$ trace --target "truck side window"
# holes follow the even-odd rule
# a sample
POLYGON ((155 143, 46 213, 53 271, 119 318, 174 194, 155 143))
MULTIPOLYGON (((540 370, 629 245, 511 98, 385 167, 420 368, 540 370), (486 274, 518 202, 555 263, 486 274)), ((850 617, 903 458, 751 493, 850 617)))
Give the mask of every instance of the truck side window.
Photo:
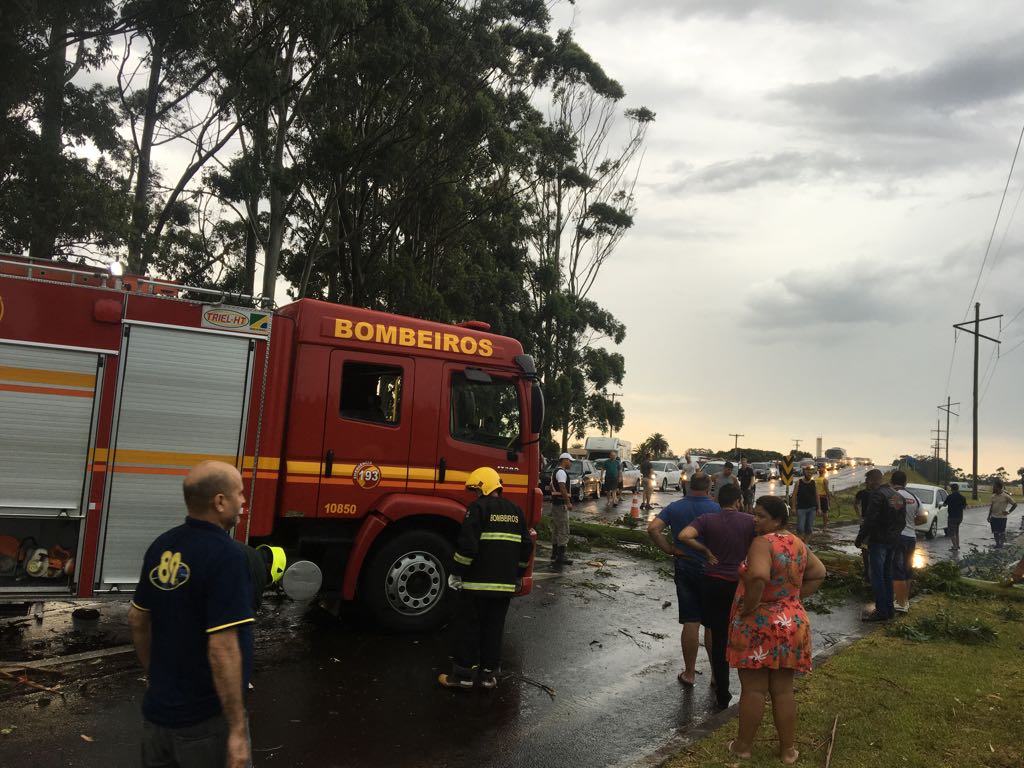
POLYGON ((494 379, 488 383, 470 382, 461 373, 455 373, 452 380, 450 416, 450 434, 455 439, 504 449, 510 447, 521 434, 521 413, 518 390, 515 381, 494 379))
POLYGON ((347 362, 343 364, 339 413, 342 418, 371 422, 387 425, 395 425, 399 424, 402 389, 402 369, 398 367, 356 362, 347 362))

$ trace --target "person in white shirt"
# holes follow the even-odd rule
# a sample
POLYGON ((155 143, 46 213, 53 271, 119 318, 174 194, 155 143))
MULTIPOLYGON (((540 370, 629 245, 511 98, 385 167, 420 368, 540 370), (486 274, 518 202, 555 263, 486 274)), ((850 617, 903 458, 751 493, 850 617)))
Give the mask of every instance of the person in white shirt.
POLYGON ((559 457, 559 465, 553 474, 551 483, 552 509, 551 514, 553 529, 551 563, 556 566, 572 565, 572 561, 567 559, 565 554, 569 538, 569 522, 568 513, 572 508, 568 470, 572 463, 572 456, 568 453, 562 453, 559 457))
POLYGON ((894 607, 897 612, 905 613, 909 612, 909 598, 911 583, 913 576, 913 558, 916 547, 916 525, 922 512, 920 500, 910 491, 906 489, 907 479, 905 472, 897 471, 892 474, 891 485, 897 492, 892 498, 893 506, 902 506, 904 514, 904 527, 900 536, 900 544, 893 560, 893 573, 894 607))
POLYGON ((683 495, 686 496, 688 492, 689 480, 699 471, 699 467, 696 462, 693 461, 689 453, 686 453, 684 457, 684 463, 681 468, 684 476, 681 482, 683 495))

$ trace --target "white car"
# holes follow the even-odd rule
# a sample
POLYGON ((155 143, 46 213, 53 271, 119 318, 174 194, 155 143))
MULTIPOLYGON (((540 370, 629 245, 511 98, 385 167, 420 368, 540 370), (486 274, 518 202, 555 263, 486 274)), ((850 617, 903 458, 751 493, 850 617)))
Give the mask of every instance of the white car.
POLYGON ((921 504, 921 508, 927 515, 927 520, 920 525, 915 526, 916 531, 924 532, 927 539, 934 539, 940 530, 946 535, 948 524, 948 507, 938 505, 944 504, 948 493, 942 488, 934 485, 908 484, 905 489, 916 495, 921 504))
POLYGON ((654 488, 659 489, 663 492, 672 486, 676 490, 681 490, 681 477, 682 473, 676 461, 652 461, 651 463, 653 472, 654 488))

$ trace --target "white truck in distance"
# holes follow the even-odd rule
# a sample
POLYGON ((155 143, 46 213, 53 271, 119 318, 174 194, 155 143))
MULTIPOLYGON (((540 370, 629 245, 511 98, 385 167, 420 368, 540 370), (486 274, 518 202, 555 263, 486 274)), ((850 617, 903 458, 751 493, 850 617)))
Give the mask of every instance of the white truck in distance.
POLYGON ((584 446, 586 457, 592 461, 608 457, 612 451, 617 452, 618 458, 629 461, 632 457, 632 443, 619 438, 598 436, 596 437, 587 437, 584 446))

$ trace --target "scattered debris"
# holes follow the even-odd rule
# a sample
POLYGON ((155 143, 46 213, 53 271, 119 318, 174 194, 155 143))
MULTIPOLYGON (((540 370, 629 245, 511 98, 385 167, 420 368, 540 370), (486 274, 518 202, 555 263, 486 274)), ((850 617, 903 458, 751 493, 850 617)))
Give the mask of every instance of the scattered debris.
POLYGON ((82 740, 88 743, 92 743, 95 741, 94 737, 89 736, 84 734, 81 734, 80 736, 82 740))
POLYGON ((907 621, 895 623, 885 628, 888 635, 916 642, 950 640, 967 645, 992 644, 996 642, 998 634, 991 625, 977 618, 967 619, 958 619, 945 610, 940 610, 933 615, 923 617, 911 622, 907 621))
POLYGON ((838 713, 835 718, 829 742, 828 750, 826 755, 825 768, 830 768, 833 751, 835 743, 837 729, 839 717, 838 713))
POLYGON ((672 602, 670 601, 665 601, 662 605, 662 610, 666 610, 672 606, 672 602))
POLYGON ((545 684, 522 675, 514 674, 511 677, 540 689, 547 693, 552 700, 556 697, 556 690, 553 688, 545 684))
POLYGON ((613 595, 607 593, 610 591, 618 591, 618 585, 612 584, 598 584, 589 580, 585 580, 579 583, 579 586, 595 591, 610 599, 615 599, 613 595))
POLYGON ((594 571, 594 576, 602 578, 611 578, 613 575, 612 571, 605 568, 600 568, 594 571))
POLYGON ((42 691, 63 697, 63 693, 55 688, 45 686, 28 679, 27 674, 13 674, 5 670, 0 670, 0 675, 17 683, 27 686, 36 690, 42 691))
POLYGON ((638 639, 627 630, 623 629, 619 629, 618 632, 624 635, 633 641, 637 646, 639 648, 643 650, 650 650, 650 646, 648 643, 639 641, 638 639))
POLYGON ((643 631, 641 631, 640 634, 645 635, 657 640, 661 640, 665 639, 668 635, 662 633, 643 631))

